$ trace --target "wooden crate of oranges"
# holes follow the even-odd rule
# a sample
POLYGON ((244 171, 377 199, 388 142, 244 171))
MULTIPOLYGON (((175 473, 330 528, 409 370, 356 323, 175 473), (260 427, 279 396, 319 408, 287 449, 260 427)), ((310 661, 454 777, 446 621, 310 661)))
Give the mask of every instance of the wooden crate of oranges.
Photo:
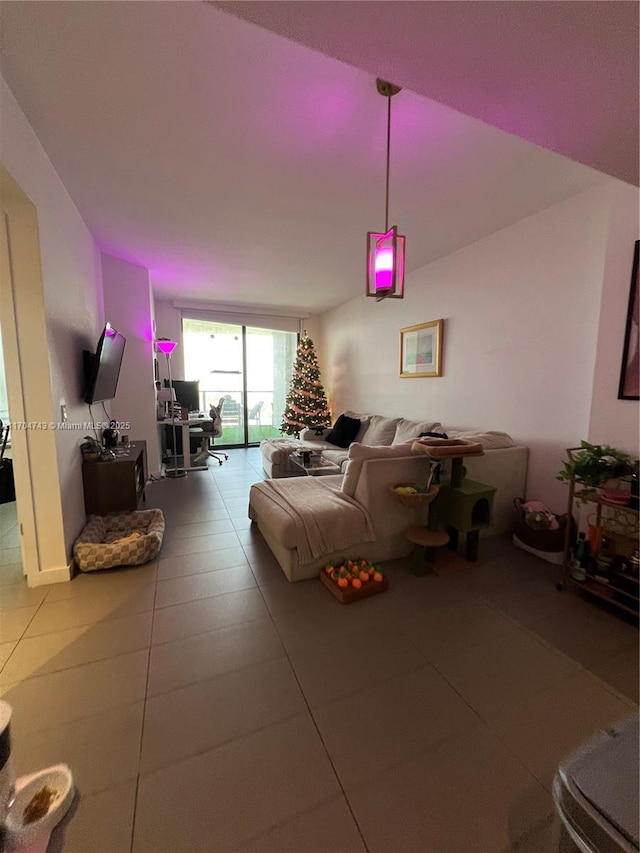
POLYGON ((320 580, 341 603, 348 604, 371 596, 384 591, 388 589, 388 581, 378 567, 363 559, 347 559, 337 564, 330 562, 320 573, 320 580))

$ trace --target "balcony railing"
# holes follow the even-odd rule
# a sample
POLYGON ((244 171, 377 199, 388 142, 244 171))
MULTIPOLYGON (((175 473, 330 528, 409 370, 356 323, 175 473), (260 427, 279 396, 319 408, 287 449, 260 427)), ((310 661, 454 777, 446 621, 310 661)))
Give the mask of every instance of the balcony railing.
MULTIPOLYGON (((203 404, 203 411, 208 411, 211 405, 217 406, 221 398, 223 398, 222 415, 222 435, 216 439, 216 444, 221 445, 244 444, 244 408, 242 392, 225 392, 217 390, 200 390, 203 404)), ((274 416, 273 391, 252 391, 247 393, 248 431, 248 442, 254 443, 266 438, 280 437, 281 414, 274 416)))

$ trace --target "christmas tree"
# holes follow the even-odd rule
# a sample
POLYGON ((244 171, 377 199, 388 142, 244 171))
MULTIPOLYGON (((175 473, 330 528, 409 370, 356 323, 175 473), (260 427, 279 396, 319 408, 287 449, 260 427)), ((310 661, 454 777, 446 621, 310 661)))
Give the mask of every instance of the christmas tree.
POLYGON ((320 377, 320 372, 312 340, 305 332, 298 345, 289 394, 286 401, 281 430, 285 434, 297 436, 303 428, 325 426, 330 424, 331 415, 328 409, 326 395, 320 377))

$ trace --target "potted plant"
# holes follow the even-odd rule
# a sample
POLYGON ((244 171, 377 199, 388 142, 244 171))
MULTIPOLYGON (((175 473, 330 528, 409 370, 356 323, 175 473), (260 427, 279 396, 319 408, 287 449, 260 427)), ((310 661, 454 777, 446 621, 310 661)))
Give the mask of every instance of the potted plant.
POLYGON ((640 460, 636 460, 633 464, 633 469, 628 479, 630 480, 631 485, 630 496, 631 494, 629 506, 633 509, 640 510, 640 460))
POLYGON ((590 488, 602 488, 611 480, 615 480, 632 475, 637 469, 638 461, 629 454, 607 445, 600 445, 592 444, 586 441, 582 441, 579 449, 569 451, 569 459, 564 462, 562 468, 555 478, 567 483, 573 480, 578 483, 590 488))

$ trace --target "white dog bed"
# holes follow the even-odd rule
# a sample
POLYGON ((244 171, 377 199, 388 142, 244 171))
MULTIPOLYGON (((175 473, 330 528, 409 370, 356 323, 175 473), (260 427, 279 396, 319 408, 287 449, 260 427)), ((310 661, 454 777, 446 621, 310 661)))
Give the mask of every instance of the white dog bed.
POLYGON ((156 557, 162 544, 165 525, 163 513, 158 509, 150 509, 102 516, 92 515, 74 545, 74 558, 81 571, 85 572, 121 566, 140 565, 148 562, 156 557))

